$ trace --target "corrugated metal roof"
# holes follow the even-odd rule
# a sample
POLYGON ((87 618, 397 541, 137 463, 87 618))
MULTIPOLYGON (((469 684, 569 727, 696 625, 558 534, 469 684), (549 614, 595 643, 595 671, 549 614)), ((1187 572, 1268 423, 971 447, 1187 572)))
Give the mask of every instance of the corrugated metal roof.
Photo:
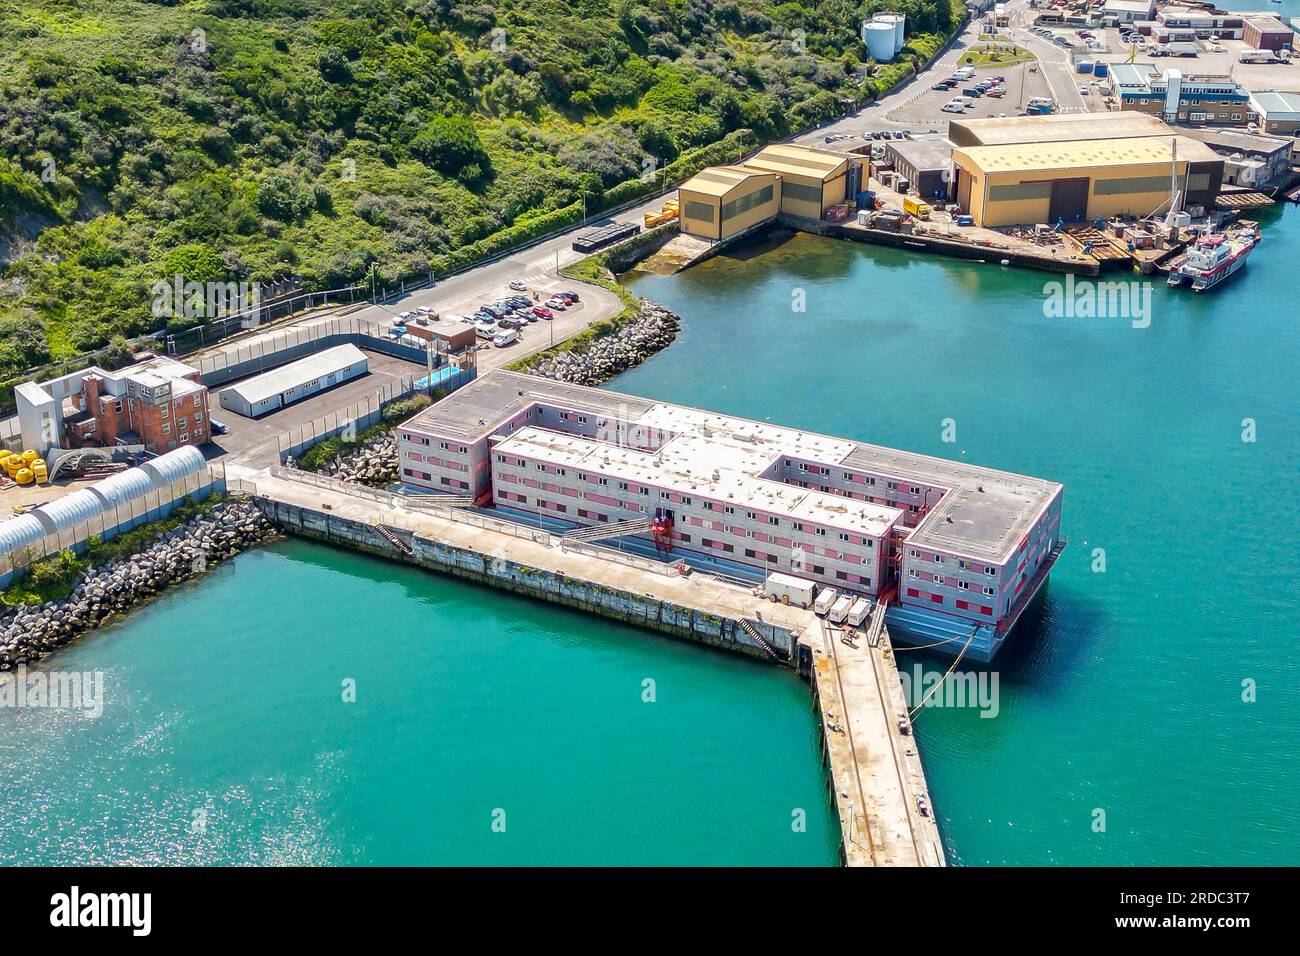
POLYGON ((130 468, 90 485, 89 490, 101 497, 107 507, 119 505, 153 490, 154 486, 151 474, 139 468, 130 468))
POLYGON ((1081 175, 1086 168, 1162 163, 1169 163, 1173 156, 1173 140, 1178 139, 1178 161, 1214 161, 1220 158, 1204 144, 1182 137, 1166 136, 1095 141, 1091 140, 967 147, 954 150, 954 159, 964 157, 969 165, 984 172, 1028 172, 1078 169, 1081 175))
POLYGON ((735 166, 719 166, 707 168, 678 187, 686 190, 717 197, 723 196, 748 179, 759 177, 765 178, 770 174, 735 166))
POLYGON ((1059 114, 963 120, 953 120, 949 129, 964 131, 981 146, 992 146, 1025 143, 1038 143, 1098 139, 1132 138, 1171 135, 1173 131, 1157 117, 1134 111, 1124 112, 1059 114))
POLYGON ((0 554, 8 554, 26 547, 40 540, 45 534, 45 529, 39 520, 31 514, 23 514, 0 523, 0 554))
POLYGON ((849 163, 849 159, 844 155, 793 144, 776 144, 765 148, 752 158, 744 162, 744 166, 785 175, 794 175, 829 180, 842 173, 849 163))
POLYGON ((32 510, 31 514, 37 518, 49 534, 101 516, 103 509, 102 499, 88 489, 83 489, 56 499, 32 510))
POLYGON ((155 487, 160 487, 183 478, 198 471, 207 465, 201 452, 195 446, 183 446, 144 463, 140 466, 141 470, 148 473, 155 487))
POLYGON ((363 352, 351 343, 330 348, 231 386, 225 390, 235 392, 251 405, 328 374, 348 367, 366 358, 363 352))
POLYGON ((1300 93, 1273 91, 1266 91, 1252 94, 1251 99, 1252 103, 1268 120, 1295 121, 1300 120, 1300 93))

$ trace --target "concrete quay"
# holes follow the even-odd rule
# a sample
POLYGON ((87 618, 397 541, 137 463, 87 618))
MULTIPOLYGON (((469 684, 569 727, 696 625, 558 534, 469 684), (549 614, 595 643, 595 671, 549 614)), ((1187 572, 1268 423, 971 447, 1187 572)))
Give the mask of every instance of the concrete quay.
POLYGON ((227 477, 231 489, 245 492, 284 532, 352 548, 690 640, 791 666, 809 679, 822 728, 830 795, 842 825, 842 861, 849 866, 944 866, 944 856, 914 736, 900 730, 900 716, 907 711, 886 631, 874 648, 862 637, 846 645, 839 630, 825 624, 810 611, 769 602, 744 585, 699 572, 683 575, 672 565, 590 544, 568 543, 545 531, 465 509, 419 506, 382 491, 277 469, 256 471, 230 466, 227 477))

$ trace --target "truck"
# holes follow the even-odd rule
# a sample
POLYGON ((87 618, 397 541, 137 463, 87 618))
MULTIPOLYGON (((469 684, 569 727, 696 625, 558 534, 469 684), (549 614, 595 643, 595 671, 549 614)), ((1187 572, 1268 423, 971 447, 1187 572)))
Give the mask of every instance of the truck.
POLYGON ((1253 49, 1242 51, 1239 55, 1239 62, 1250 64, 1261 64, 1274 62, 1278 59, 1273 52, 1268 50, 1253 49))
POLYGON ((1172 56, 1187 57, 1189 56, 1194 57, 1198 55, 1197 45, 1193 42, 1171 42, 1165 45, 1165 54, 1172 56))
POLYGON ((834 587, 823 587, 817 595, 814 605, 814 612, 819 616, 826 616, 840 595, 834 587))
POLYGON ((764 595, 774 602, 804 608, 812 606, 814 602, 816 587, 813 582, 780 572, 770 573, 764 583, 764 595))
POLYGON ((929 220, 931 211, 929 205, 925 202, 914 197, 909 196, 905 196, 902 201, 903 211, 908 214, 920 220, 929 220))

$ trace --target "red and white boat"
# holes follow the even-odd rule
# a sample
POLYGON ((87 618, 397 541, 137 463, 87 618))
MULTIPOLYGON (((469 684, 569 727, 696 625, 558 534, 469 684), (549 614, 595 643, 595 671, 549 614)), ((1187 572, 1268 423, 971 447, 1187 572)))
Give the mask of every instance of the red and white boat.
POLYGON ((1212 289, 1243 268, 1249 255, 1259 240, 1260 234, 1258 228, 1252 224, 1243 224, 1237 228, 1223 233, 1214 233, 1199 238, 1182 254, 1174 259, 1169 266, 1168 285, 1177 286, 1187 281, 1196 292, 1212 289))

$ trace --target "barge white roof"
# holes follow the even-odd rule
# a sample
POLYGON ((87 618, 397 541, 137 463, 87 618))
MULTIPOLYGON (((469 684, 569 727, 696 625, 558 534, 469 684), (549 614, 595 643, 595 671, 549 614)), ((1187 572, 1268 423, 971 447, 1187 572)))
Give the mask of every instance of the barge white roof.
MULTIPOLYGON (((830 523, 814 514, 836 515, 847 526, 867 535, 897 509, 756 477, 765 466, 782 454, 944 488, 948 491, 911 532, 908 544, 996 560, 1007 558, 1044 509, 1063 490, 1059 483, 963 463, 694 409, 602 389, 574 385, 498 369, 484 375, 409 419, 401 429, 473 442, 499 432, 507 421, 536 402, 659 429, 677 438, 690 437, 666 456, 540 428, 520 428, 496 446, 502 449, 521 436, 528 436, 529 451, 521 443, 517 453, 528 457, 542 450, 550 461, 584 462, 598 473, 606 458, 630 478, 690 493, 692 479, 699 494, 710 495, 704 484, 717 468, 722 494, 756 510, 792 514, 802 510, 808 521, 830 523), (837 513, 834 508, 859 508, 852 514, 837 513)), ((668 451, 675 438, 662 445, 668 451)))

